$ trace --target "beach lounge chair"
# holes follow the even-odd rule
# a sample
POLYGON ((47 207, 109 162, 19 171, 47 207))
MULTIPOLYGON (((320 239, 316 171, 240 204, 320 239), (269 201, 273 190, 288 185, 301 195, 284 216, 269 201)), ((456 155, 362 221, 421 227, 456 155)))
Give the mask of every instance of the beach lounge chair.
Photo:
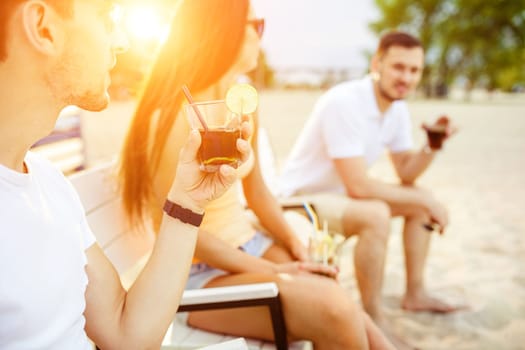
MULTIPOLYGON (((119 273, 124 287, 128 287, 141 270, 148 258, 154 243, 154 232, 138 232, 129 226, 122 208, 114 179, 114 163, 110 162, 69 176, 71 181, 78 192, 85 209, 89 224, 96 236, 97 240, 119 273)), ((275 340, 275 348, 279 350, 288 349, 285 326, 281 308, 278 289, 276 283, 259 283, 248 285, 202 289, 185 291, 179 308, 179 312, 224 308, 266 305, 271 313, 275 340)), ((187 326, 177 317, 166 335, 163 345, 166 349, 192 349, 233 339, 232 337, 197 330, 187 326)), ((247 340, 251 349, 271 349, 273 346, 261 341, 253 340, 247 340)), ((307 342, 298 342, 289 347, 295 349, 302 349, 309 346, 307 342)))

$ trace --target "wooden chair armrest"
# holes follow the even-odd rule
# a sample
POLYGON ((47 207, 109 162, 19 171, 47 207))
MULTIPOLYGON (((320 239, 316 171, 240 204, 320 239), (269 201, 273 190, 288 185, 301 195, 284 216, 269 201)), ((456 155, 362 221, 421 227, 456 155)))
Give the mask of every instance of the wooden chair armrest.
POLYGON ((205 288, 193 290, 186 290, 183 295, 178 312, 197 311, 229 308, 258 306, 265 306, 269 307, 271 316, 276 348, 279 350, 284 350, 288 349, 287 335, 278 288, 274 282, 262 283, 212 288, 205 288))
POLYGON ((278 297, 279 292, 276 283, 254 283, 256 284, 251 284, 211 288, 204 288, 184 291, 180 305, 179 311, 183 311, 180 309, 188 309, 194 306, 218 303, 225 303, 233 301, 245 301, 278 297))

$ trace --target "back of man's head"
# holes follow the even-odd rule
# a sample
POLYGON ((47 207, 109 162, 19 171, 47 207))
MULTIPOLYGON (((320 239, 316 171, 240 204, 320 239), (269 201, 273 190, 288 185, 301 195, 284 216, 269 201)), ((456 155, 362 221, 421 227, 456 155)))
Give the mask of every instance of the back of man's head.
MULTIPOLYGON (((0 62, 4 61, 7 57, 8 54, 7 49, 7 40, 10 34, 9 31, 9 23, 14 12, 17 6, 28 0, 0 0, 0 62)), ((73 11, 73 0, 44 0, 45 3, 47 3, 55 8, 56 11, 62 15, 67 16, 71 15, 73 11)))
POLYGON ((405 32, 399 31, 391 31, 381 36, 381 37, 376 53, 379 56, 383 56, 387 52, 390 47, 397 46, 410 49, 413 48, 418 47, 422 48, 422 44, 419 39, 405 32))

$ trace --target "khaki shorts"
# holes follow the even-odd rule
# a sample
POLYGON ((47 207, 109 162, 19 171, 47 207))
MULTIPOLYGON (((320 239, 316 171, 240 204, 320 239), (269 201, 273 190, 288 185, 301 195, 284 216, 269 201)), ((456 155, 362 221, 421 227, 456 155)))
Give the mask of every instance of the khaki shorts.
POLYGON ((327 192, 319 192, 321 193, 305 194, 300 194, 286 199, 293 201, 305 201, 313 205, 319 220, 319 224, 322 227, 324 221, 326 220, 329 230, 334 232, 343 233, 343 225, 342 220, 347 207, 352 201, 352 199, 343 194, 327 192))

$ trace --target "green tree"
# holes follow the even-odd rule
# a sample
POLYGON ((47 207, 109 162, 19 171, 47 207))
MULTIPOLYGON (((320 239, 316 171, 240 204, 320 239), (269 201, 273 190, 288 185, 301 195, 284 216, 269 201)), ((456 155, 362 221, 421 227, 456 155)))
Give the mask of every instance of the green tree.
POLYGON ((374 0, 383 17, 369 25, 377 33, 396 28, 410 32, 420 37, 426 51, 426 65, 422 85, 427 95, 440 96, 446 95, 447 88, 459 78, 465 79, 468 87, 480 86, 489 89, 500 89, 508 91, 517 83, 525 84, 525 0, 422 0, 418 1, 400 0, 374 0))

